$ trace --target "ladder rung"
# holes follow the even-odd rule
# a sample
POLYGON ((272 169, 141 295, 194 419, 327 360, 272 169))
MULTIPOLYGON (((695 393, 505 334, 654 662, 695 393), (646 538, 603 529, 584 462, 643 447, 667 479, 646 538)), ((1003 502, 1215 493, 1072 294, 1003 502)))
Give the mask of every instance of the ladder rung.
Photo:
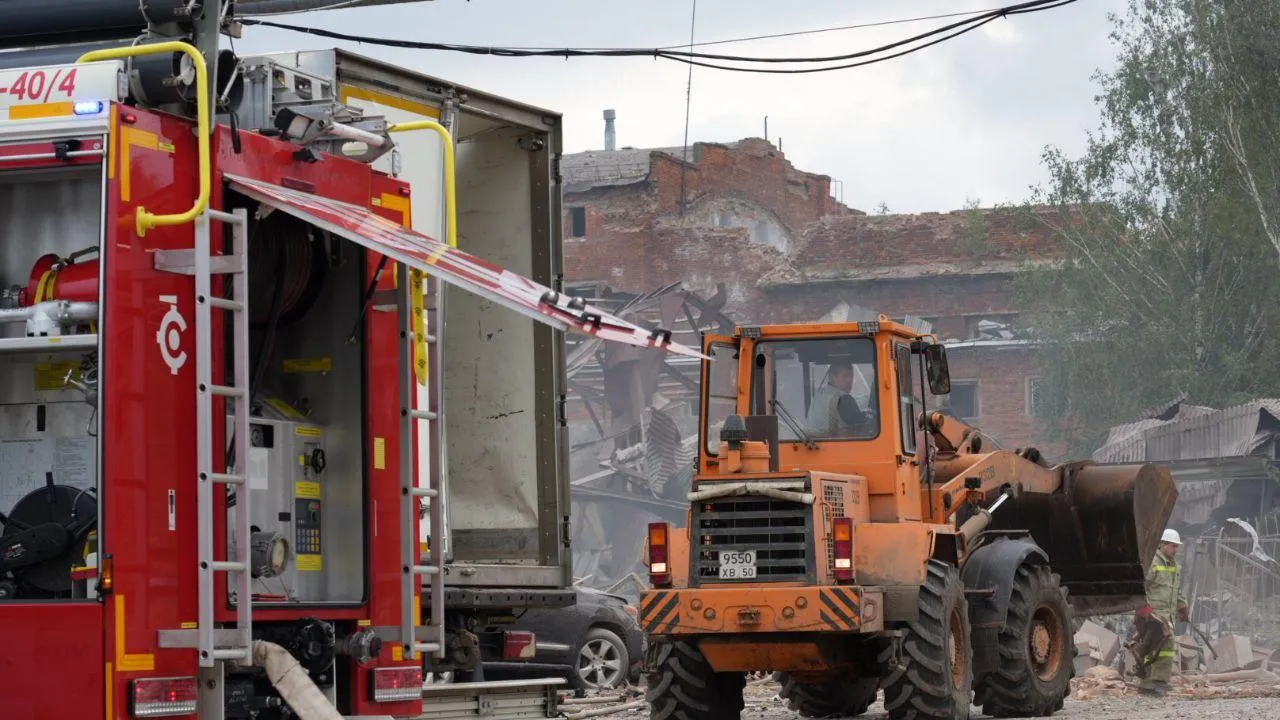
POLYGON ((244 310, 244 305, 242 302, 218 297, 209 297, 208 300, 211 307, 236 312, 240 312, 244 310))
POLYGON ((225 397, 242 398, 246 396, 245 390, 234 386, 214 385, 207 385, 208 391, 215 395, 225 397))
POLYGON ((246 480, 245 476, 241 475, 218 473, 208 473, 207 476, 212 482, 230 485, 243 485, 246 480))
POLYGON ((251 658, 251 649, 245 648, 235 648, 233 649, 215 649, 210 653, 215 660, 247 660, 251 658))
POLYGON ((424 497, 433 498, 438 496, 438 492, 434 489, 421 487, 412 487, 410 494, 417 497, 424 497))
POLYGON ((421 409, 414 409, 409 412, 412 418, 424 420, 435 420, 438 418, 438 414, 434 411, 421 409))
POLYGON ((438 575, 440 570, 438 566, 432 565, 414 565, 413 568, 414 573, 418 575, 438 575))
POLYGON ((228 572, 244 572, 246 568, 246 563, 230 561, 212 561, 209 566, 215 571, 228 572))
POLYGON ((413 649, 415 653, 420 653, 429 654, 438 652, 441 648, 438 643, 413 643, 413 649))

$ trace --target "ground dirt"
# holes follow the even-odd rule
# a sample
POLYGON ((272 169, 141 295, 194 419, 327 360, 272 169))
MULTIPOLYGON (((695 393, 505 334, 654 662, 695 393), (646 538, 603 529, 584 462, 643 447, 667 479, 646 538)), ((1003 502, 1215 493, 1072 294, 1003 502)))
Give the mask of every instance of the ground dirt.
MULTIPOLYGON (((1258 688, 1257 693, 1265 697, 1250 697, 1255 690, 1242 686, 1220 688, 1219 691, 1244 696, 1226 697, 1192 697, 1193 688, 1180 688, 1160 699, 1139 696, 1133 688, 1121 688, 1108 695, 1086 699, 1067 699, 1062 710, 1051 717, 1066 720, 1164 720, 1205 718, 1211 720, 1265 720, 1280 716, 1280 688, 1258 688)), ((788 709, 785 702, 778 697, 778 685, 770 680, 756 679, 749 682, 744 694, 745 706, 741 720, 805 720, 799 714, 788 709)), ((634 688, 613 706, 618 712, 603 717, 613 720, 641 720, 649 715, 641 696, 642 689, 634 688), (629 707, 619 707, 625 702, 629 707)), ((881 702, 875 702, 862 719, 877 720, 886 717, 881 702)), ((606 703, 582 708, 597 711, 612 706, 606 703)), ((974 706, 971 719, 987 718, 974 706)), ((618 691, 597 694, 617 696, 618 691)))
MULTIPOLYGON (((1214 720, 1260 720, 1277 716, 1277 698, 1185 699, 1170 695, 1161 700, 1134 695, 1098 698, 1090 700, 1067 700, 1062 710, 1052 717, 1073 720, 1159 720, 1189 718, 1208 718, 1214 720)), ((802 720, 798 714, 788 710, 784 702, 776 698, 777 686, 770 681, 749 685, 746 692, 747 705, 742 716, 743 720, 802 720)), ((877 701, 863 718, 880 718, 884 716, 883 706, 877 701)), ((977 708, 973 708, 973 719, 984 717, 977 708)))

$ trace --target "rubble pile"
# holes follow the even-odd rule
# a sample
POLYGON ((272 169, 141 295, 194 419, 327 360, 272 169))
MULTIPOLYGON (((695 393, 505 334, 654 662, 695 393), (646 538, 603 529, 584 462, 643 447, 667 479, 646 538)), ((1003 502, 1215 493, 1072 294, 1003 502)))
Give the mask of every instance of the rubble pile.
MULTIPOLYGON (((1181 672, 1173 677, 1170 695, 1200 699, 1280 697, 1280 652, 1254 648, 1246 636, 1226 635, 1219 638, 1208 649, 1202 648, 1191 635, 1176 638, 1181 672)), ((1077 657, 1076 676, 1071 682, 1071 697, 1080 701, 1137 694, 1139 679, 1132 673, 1135 662, 1118 635, 1092 622, 1086 622, 1076 636, 1077 657)))
POLYGON ((567 720, 584 720, 627 713, 645 712, 647 706, 642 689, 629 685, 624 688, 598 691, 560 694, 558 700, 559 715, 567 720))

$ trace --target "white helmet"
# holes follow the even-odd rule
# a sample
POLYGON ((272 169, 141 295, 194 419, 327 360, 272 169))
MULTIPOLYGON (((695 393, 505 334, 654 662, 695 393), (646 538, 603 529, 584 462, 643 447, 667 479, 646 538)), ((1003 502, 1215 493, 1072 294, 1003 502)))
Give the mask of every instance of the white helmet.
POLYGON ((1161 538, 1161 542, 1181 545, 1182 543, 1179 533, 1175 530, 1170 528, 1165 530, 1161 538))

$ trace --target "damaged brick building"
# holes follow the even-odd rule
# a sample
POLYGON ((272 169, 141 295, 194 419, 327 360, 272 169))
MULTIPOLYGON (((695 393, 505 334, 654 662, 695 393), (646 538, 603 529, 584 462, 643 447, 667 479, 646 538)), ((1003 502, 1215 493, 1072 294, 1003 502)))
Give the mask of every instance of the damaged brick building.
POLYGON ((831 196, 832 178, 795 169, 775 145, 759 137, 731 143, 697 143, 687 148, 625 149, 568 154, 562 159, 566 281, 599 283, 624 292, 643 293, 678 282, 707 296, 721 294, 725 311, 742 324, 857 319, 860 312, 874 311, 898 318, 913 316, 927 320, 947 344, 953 379, 951 411, 979 426, 1006 448, 1035 445, 1053 459, 1060 450, 1041 441, 1041 424, 1031 417, 1036 399, 1036 346, 1022 336, 1011 279, 1027 266, 1055 261, 1057 253, 1047 229, 1012 212, 975 209, 944 213, 870 215, 847 207, 831 196))

